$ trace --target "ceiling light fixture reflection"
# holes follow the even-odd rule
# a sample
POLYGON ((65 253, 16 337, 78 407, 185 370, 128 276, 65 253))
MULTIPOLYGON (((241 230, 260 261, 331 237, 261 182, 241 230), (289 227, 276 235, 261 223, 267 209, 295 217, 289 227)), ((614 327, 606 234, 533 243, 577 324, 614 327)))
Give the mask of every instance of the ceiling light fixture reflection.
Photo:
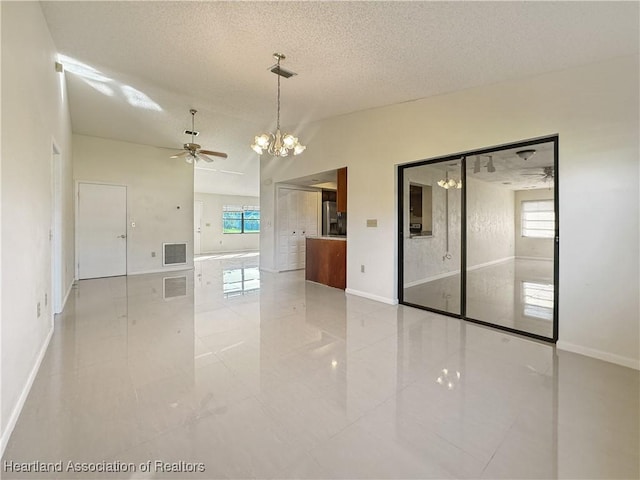
POLYGON ((437 184, 441 187, 445 189, 461 189, 462 187, 462 182, 461 180, 457 181, 455 179, 451 178, 448 177, 448 170, 445 175, 445 179, 438 180, 437 184))
POLYGON ((273 156, 280 157, 287 157, 291 151, 295 156, 300 154, 307 148, 300 143, 297 137, 290 133, 282 133, 280 129, 280 76, 287 78, 297 74, 280 68, 280 61, 286 58, 284 54, 274 53, 273 55, 277 62, 270 70, 277 75, 277 120, 275 133, 267 132, 254 137, 254 143, 250 146, 255 152, 261 155, 265 151, 273 156))
POLYGON ((447 387, 448 390, 452 390, 456 388, 461 379, 461 375, 460 371, 455 371, 450 374, 448 369, 444 368, 441 372, 441 375, 436 379, 436 383, 447 387))
POLYGON ((475 174, 480 173, 481 163, 480 165, 480 160, 479 156, 476 156, 474 163, 473 173, 475 174))
POLYGON ((487 164, 487 171, 490 173, 494 173, 496 170, 494 165, 493 162, 492 156, 488 156, 489 158, 489 160, 487 164))
POLYGON ((523 150, 517 151, 516 153, 519 157, 525 161, 526 161, 530 158, 536 153, 536 149, 525 149, 523 150))

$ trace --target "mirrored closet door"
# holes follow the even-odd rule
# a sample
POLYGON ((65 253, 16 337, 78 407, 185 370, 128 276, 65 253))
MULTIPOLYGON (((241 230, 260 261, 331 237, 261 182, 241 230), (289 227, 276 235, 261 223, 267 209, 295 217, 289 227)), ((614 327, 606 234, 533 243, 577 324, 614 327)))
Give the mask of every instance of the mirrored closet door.
POLYGON ((557 341, 558 218, 557 191, 558 137, 547 138, 480 150, 434 160, 427 160, 399 167, 399 282, 399 299, 401 303, 456 316, 475 322, 545 340, 557 341))
POLYGON ((466 244, 467 264, 466 287, 466 316, 471 319, 546 338, 553 338, 555 285, 554 278, 554 253, 556 241, 555 204, 555 142, 548 141, 543 143, 485 152, 467 157, 467 231, 466 244))
POLYGON ((457 315, 461 314, 461 247, 462 165, 460 160, 415 165, 404 169, 402 178, 403 200, 402 204, 403 298, 405 303, 457 315))

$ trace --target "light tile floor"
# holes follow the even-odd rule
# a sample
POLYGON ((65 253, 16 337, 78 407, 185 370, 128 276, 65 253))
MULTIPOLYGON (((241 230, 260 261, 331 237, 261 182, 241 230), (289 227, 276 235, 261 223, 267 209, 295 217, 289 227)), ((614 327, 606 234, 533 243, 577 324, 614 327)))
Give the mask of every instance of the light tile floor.
POLYGON ((550 346, 409 307, 385 305, 304 281, 303 272, 262 273, 256 283, 257 254, 200 257, 194 270, 170 275, 149 275, 80 281, 58 320, 51 344, 3 458, 3 478, 601 478, 639 478, 639 372, 555 349, 550 346), (62 472, 25 474, 7 471, 7 462, 61 462, 62 472), (70 472, 68 461, 87 463, 86 468, 119 468, 131 464, 129 473, 70 472), (175 462, 176 473, 162 472, 155 462, 175 462))
MULTIPOLYGON (((511 259, 499 263, 468 271, 466 290, 466 317, 473 319, 530 333, 547 338, 553 338, 553 316, 554 282, 553 278, 554 266, 552 260, 538 259, 511 259)), ((460 293, 460 274, 450 276, 409 287, 404 290, 404 302, 460 315, 461 304, 460 293)))

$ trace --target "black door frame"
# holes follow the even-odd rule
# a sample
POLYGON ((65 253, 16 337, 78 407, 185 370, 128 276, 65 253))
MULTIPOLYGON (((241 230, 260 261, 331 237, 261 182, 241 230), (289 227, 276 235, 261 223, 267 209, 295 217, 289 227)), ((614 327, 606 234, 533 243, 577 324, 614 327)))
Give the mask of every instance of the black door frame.
POLYGON ((547 342, 556 343, 558 339, 559 283, 559 190, 558 171, 559 149, 559 134, 545 136, 459 153, 407 163, 397 165, 398 217, 398 276, 397 280, 398 296, 399 303, 405 305, 441 314, 515 334, 547 342), (503 150, 526 147, 549 142, 553 142, 554 156, 554 202, 555 224, 554 243, 554 287, 553 330, 552 337, 547 337, 516 329, 471 318, 466 316, 467 244, 467 224, 466 217, 467 205, 466 184, 466 160, 469 156, 480 155, 503 150), (404 301, 404 171, 409 168, 451 161, 461 161, 462 165, 461 179, 463 187, 461 191, 461 226, 460 297, 460 313, 456 314, 404 301))

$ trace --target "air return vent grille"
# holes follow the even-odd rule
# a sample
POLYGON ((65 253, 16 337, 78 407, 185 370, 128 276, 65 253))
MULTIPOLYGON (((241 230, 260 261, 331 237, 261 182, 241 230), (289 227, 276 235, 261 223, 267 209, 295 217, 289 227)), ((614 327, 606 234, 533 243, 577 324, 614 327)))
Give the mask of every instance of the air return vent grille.
POLYGON ((183 265, 187 263, 186 256, 187 245, 185 241, 185 243, 163 243, 163 266, 183 265))

